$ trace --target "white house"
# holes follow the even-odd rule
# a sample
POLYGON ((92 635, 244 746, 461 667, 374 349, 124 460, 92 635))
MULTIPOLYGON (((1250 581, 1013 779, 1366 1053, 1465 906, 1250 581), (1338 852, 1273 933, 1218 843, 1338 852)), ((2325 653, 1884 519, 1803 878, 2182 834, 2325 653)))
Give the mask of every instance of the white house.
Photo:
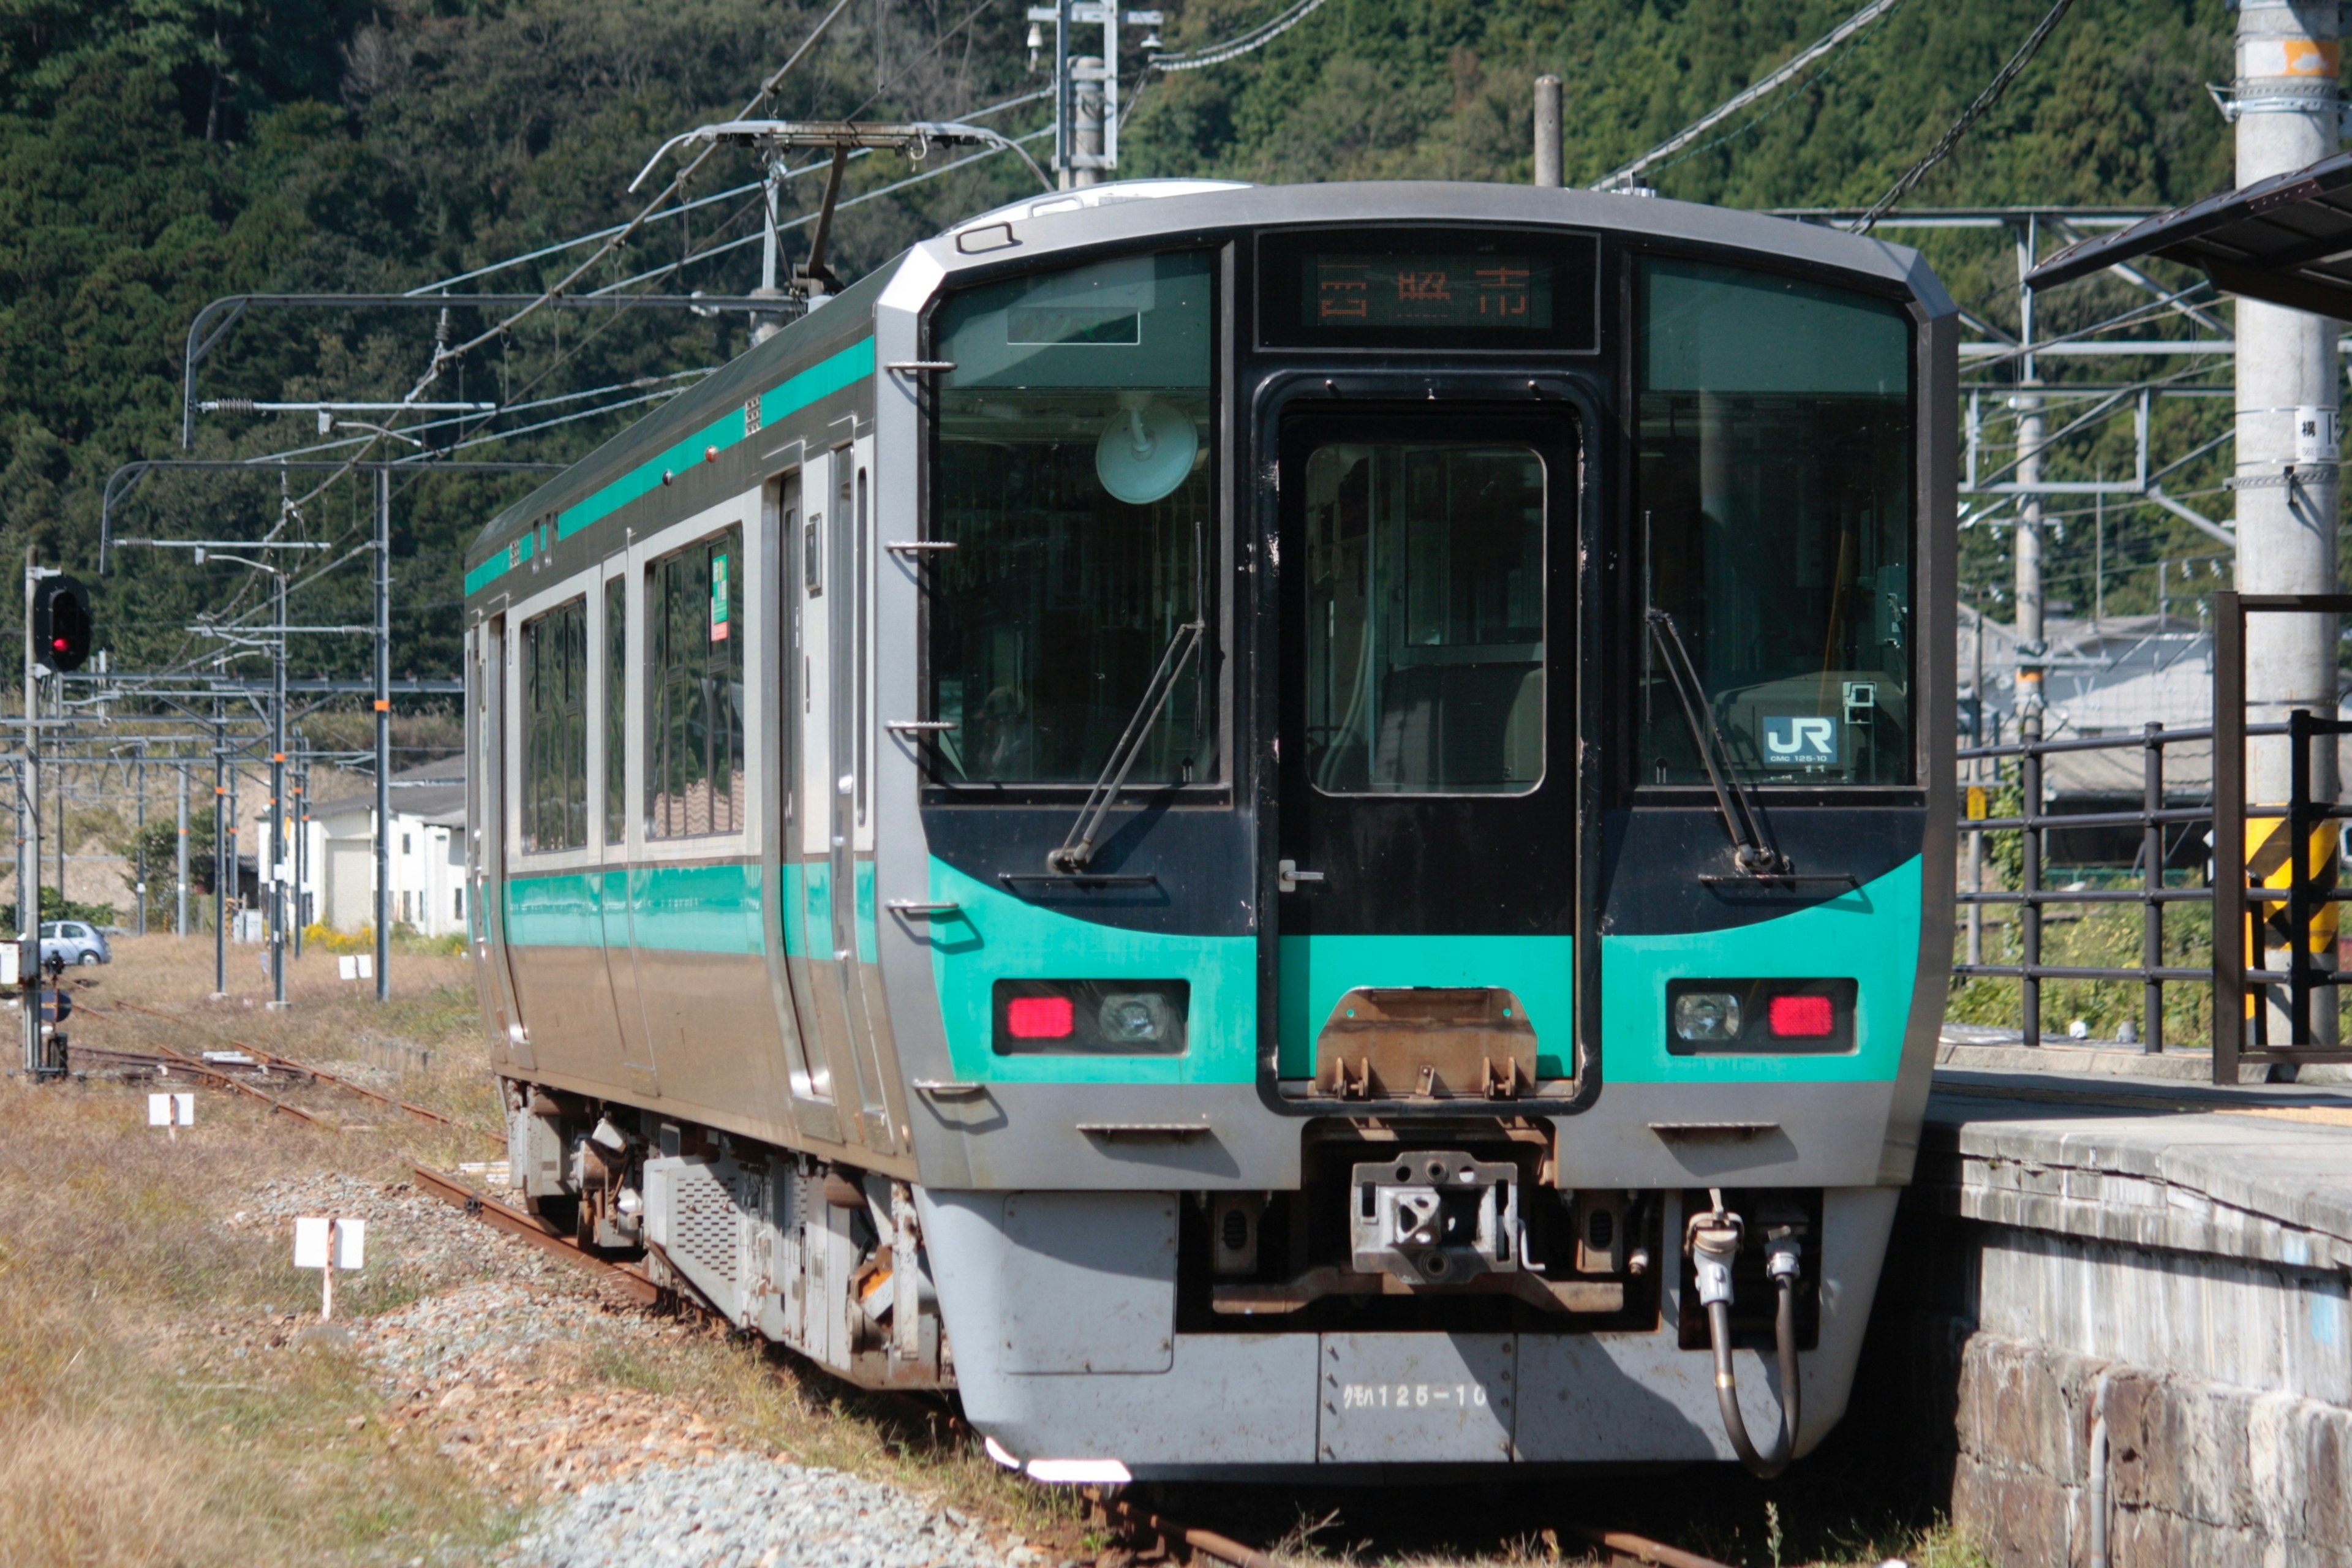
MULTIPOLYGON (((465 759, 456 756, 392 774, 390 782, 390 885, 393 920, 431 937, 466 931, 465 839, 466 816, 465 759)), ((373 924, 375 884, 374 790, 313 806, 309 827, 307 885, 302 889, 310 918, 352 933, 373 924)))

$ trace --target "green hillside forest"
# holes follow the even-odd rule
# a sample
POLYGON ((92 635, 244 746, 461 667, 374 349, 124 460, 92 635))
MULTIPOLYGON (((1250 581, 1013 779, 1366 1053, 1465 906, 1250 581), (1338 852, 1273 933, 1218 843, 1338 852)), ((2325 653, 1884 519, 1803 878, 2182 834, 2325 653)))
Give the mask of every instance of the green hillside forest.
MULTIPOLYGON (((246 291, 403 291, 586 234, 635 213, 626 184, 666 136, 738 111, 824 10, 771 0, 6 0, 0 7, 0 555, 94 568, 102 487, 126 459, 177 455, 184 334, 207 300, 246 291)), ((1565 79, 1568 174, 1585 182, 1659 141, 1829 30, 1858 0, 1332 0, 1269 46, 1227 65, 1130 79, 1121 174, 1296 182, 1404 177, 1521 183, 1530 176, 1530 83, 1547 70, 1565 79)), ((1910 197, 1912 204, 2171 205, 2228 184, 2230 132, 2204 89, 2230 74, 2229 15, 2216 0, 2081 0, 2003 100, 1910 197)), ((2047 0, 1913 1, 1653 175, 1664 195, 1760 209, 1869 204, 1931 144, 2043 15, 2047 0)), ((444 374, 427 397, 533 405, 415 436, 477 458, 569 459, 621 427, 632 412, 745 346, 741 317, 644 309, 541 313, 444 374)), ((856 0, 777 93, 772 113, 957 118, 1036 91, 1017 0, 856 0)), ((225 335, 205 371, 205 397, 397 399, 417 382, 439 331, 462 341, 490 323, 481 311, 256 310, 225 335)), ((455 668, 459 551, 485 517, 531 482, 516 475, 404 477, 394 492, 398 668, 435 675, 455 668)), ((367 486, 182 471, 152 475, 121 507, 119 535, 248 537, 270 527, 345 547, 368 537, 367 486)), ((106 639, 121 666, 193 665, 217 648, 186 628, 197 613, 252 606, 245 568, 134 548, 119 553, 100 594, 106 639)), ((650 226, 580 282, 732 294, 757 282, 757 243, 697 254, 755 233, 756 202, 739 194, 650 226)), ((2157 559, 2215 554, 2201 534, 2145 505, 2055 521, 2051 595, 2089 605, 2095 552, 2111 612, 2151 607, 2157 559)), ((1014 159, 996 155, 845 210, 835 260, 853 276, 959 216, 1035 188, 1014 159)), ((1962 304, 1990 328, 2015 327, 2015 258, 2000 231, 1886 232, 1927 248, 1962 304)), ((309 416, 199 416, 196 456, 289 451, 321 442, 309 416)), ((305 560, 299 622, 364 618, 367 573, 339 548, 305 560)), ((1171 50, 1226 38, 1281 10, 1277 0, 1162 0, 1171 50)), ((1972 514, 1963 537, 1970 589, 1998 616, 2007 543, 2001 517, 1972 514)), ((2160 405, 2160 440, 2185 453, 2227 405, 2174 399, 2160 405)), ((2134 301, 2104 282, 2053 299, 2044 322, 2082 324, 2134 301)), ((459 286, 532 290, 591 253, 572 248, 459 286)), ((296 654, 305 672, 363 668, 363 642, 313 637, 296 654)), ((942 168, 877 153, 852 164, 853 195, 942 168)), ((2062 469, 2127 464, 2127 422, 2054 459, 2062 469)), ((756 178, 748 153, 709 163, 688 195, 715 196, 756 178)), ((985 122, 1016 135, 1046 123, 1044 103, 996 108, 985 122)), ((2222 500, 2210 460, 2167 481, 2173 492, 2222 500)), ((788 187, 788 217, 809 210, 816 179, 788 187)), ((2176 371, 2105 361, 2105 377, 2176 371)))

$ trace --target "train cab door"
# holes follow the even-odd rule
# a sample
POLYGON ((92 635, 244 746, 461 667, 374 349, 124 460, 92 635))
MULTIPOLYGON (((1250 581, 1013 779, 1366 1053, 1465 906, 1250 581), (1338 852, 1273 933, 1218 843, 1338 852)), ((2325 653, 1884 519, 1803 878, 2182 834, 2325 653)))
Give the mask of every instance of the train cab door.
POLYGON ((804 471, 802 606, 801 841, 808 1003, 833 1063, 835 1084, 853 1086, 857 1097, 857 1141, 880 1153, 898 1145, 884 1079, 872 861, 875 830, 871 773, 874 751, 872 605, 875 556, 870 437, 837 447, 804 471))
POLYGON ((505 851, 508 824, 506 805, 507 646, 505 616, 488 615, 475 626, 467 669, 470 738, 468 860, 470 930, 478 983, 493 1039, 510 1054, 514 1067, 528 1071, 536 1068, 509 962, 504 917, 505 851))
MULTIPOLYGON (((1572 1072, 1571 940, 1576 901, 1579 428, 1567 410, 1431 405, 1330 409, 1289 416, 1280 427, 1277 918, 1279 1077, 1338 1083, 1320 1049, 1328 1025, 1437 1006, 1498 1022, 1507 1007, 1537 1036, 1518 1093, 1572 1072), (1413 987, 1412 1000, 1360 994, 1413 987)), ((1372 1094, 1483 1093, 1484 1062, 1469 1062, 1371 1087, 1372 1094)), ((1356 1078, 1364 1059, 1342 1043, 1343 1023, 1327 1053, 1356 1078)))

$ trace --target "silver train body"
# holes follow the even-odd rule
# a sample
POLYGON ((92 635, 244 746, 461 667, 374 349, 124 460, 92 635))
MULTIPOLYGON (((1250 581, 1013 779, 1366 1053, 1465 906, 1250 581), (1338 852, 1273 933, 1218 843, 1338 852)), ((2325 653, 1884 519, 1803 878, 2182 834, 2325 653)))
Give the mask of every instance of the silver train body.
POLYGON ((1954 307, 1916 254, 1813 226, 1630 196, 1432 183, 1261 188, 1162 181, 1043 197, 967 222, 825 301, 492 521, 467 557, 472 944, 519 1183, 540 1210, 859 1384, 950 1389, 999 1456, 1044 1479, 1382 1475, 1397 1467, 1613 1465, 1731 1459, 1710 1346, 1726 1331, 1738 1409, 1759 1434, 1778 1419, 1774 1290, 1793 1304, 1805 1451, 1839 1419, 1916 1136, 1949 958, 1954 307))

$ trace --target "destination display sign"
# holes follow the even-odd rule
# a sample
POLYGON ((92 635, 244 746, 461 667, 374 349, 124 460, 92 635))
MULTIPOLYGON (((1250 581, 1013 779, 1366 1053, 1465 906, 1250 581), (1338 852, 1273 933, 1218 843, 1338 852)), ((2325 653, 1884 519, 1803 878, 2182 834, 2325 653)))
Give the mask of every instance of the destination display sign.
POLYGON ((1399 256, 1314 254, 1306 262, 1312 274, 1304 300, 1308 326, 1325 329, 1415 327, 1519 330, 1550 328, 1553 314, 1554 268, 1549 258, 1522 255, 1443 255, 1399 256))
POLYGON ((1392 347, 1588 351, 1597 346, 1598 242, 1591 235, 1454 230, 1373 230, 1268 235, 1260 242, 1260 340, 1271 347, 1392 347))

